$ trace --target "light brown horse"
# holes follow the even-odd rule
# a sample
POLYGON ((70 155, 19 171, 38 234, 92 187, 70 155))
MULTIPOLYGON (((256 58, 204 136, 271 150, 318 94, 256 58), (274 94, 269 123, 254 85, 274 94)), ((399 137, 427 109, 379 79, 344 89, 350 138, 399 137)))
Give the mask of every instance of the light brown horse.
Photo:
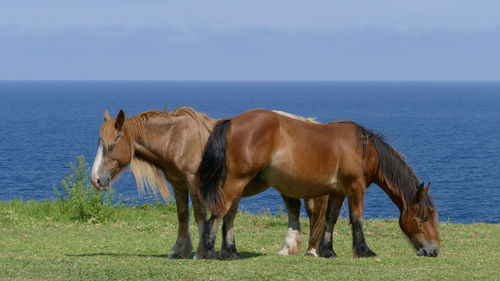
MULTIPOLYGON (((201 157, 203 149, 216 120, 187 107, 181 107, 172 112, 160 111, 149 111, 126 119, 122 110, 116 118, 111 118, 106 110, 104 117, 104 123, 100 130, 101 137, 96 157, 92 169, 91 182, 99 190, 107 189, 113 180, 129 165, 136 179, 140 192, 144 192, 145 187, 156 193, 158 189, 166 201, 171 196, 164 180, 164 176, 172 186, 176 202, 179 225, 176 243, 169 252, 168 256, 174 258, 188 257, 191 253, 192 247, 189 231, 189 194, 194 195, 194 175, 201 157)), ((285 255, 298 255, 301 247, 300 226, 299 218, 301 202, 293 198, 283 197, 289 216, 289 225, 284 247, 278 254, 285 255)), ((321 236, 326 208, 327 197, 306 201, 306 208, 311 221, 311 235, 307 254, 315 255, 321 236)), ((221 254, 223 258, 238 258, 234 240, 233 223, 238 207, 236 202, 224 220, 223 233, 224 237, 221 254)), ((200 238, 207 221, 206 210, 196 196, 191 196, 195 219, 199 228, 200 238)), ((243 191, 243 196, 250 196, 270 188, 262 179, 253 179, 243 191)), ((296 118, 312 121, 299 116, 289 115, 296 118)))
POLYGON ((204 258, 214 258, 214 244, 220 220, 229 210, 233 202, 237 202, 249 181, 256 177, 263 179, 282 194, 294 198, 311 198, 329 194, 328 207, 326 214, 326 224, 318 251, 319 256, 328 258, 337 257, 332 247, 332 233, 343 202, 347 196, 353 236, 353 256, 358 257, 376 256, 374 252, 367 246, 362 229, 363 213, 363 201, 366 188, 372 183, 379 185, 389 196, 402 213, 398 223, 417 251, 417 255, 436 257, 439 252, 440 243, 436 220, 437 214, 429 194, 430 184, 425 188, 405 161, 404 157, 378 135, 352 122, 347 121, 324 124, 314 124, 294 119, 265 110, 249 110, 233 118, 221 121, 213 130, 206 145, 197 174, 197 185, 200 198, 211 211, 210 226, 205 229, 204 237, 205 249, 212 250, 199 254, 204 258))

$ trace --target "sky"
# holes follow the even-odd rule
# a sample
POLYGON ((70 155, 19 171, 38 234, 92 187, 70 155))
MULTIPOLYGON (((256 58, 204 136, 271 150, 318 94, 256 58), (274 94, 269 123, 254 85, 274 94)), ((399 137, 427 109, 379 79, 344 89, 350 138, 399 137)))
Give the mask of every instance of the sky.
POLYGON ((123 0, 49 0, 39 1, 17 0, 0 0, 0 80, 197 80, 451 80, 455 81, 500 80, 500 0, 345 0, 341 1, 253 0, 208 1, 174 0, 170 1, 148 0, 137 1, 123 0))

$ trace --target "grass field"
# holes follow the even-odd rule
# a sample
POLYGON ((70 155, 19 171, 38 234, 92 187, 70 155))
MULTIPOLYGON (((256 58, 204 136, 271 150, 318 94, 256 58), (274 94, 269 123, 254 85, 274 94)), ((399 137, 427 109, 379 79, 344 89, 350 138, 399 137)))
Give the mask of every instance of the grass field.
MULTIPOLYGON (((231 261, 215 260, 167 259, 166 255, 176 238, 176 215, 174 206, 146 206, 139 208, 117 208, 106 223, 84 222, 74 222, 57 208, 58 202, 36 202, 10 201, 0 203, 0 279, 63 280, 178 280, 338 280, 469 280, 500 279, 500 225, 440 223, 441 253, 438 258, 417 257, 401 231, 396 220, 366 220, 364 229, 369 246, 379 255, 375 258, 352 259, 349 220, 339 219, 334 236, 334 249, 340 257, 330 260, 304 256, 284 257, 276 255, 283 243, 286 227, 286 218, 282 216, 239 214, 236 220, 236 243, 242 259, 231 261)), ((192 236, 195 248, 197 244, 197 228, 192 221, 192 236)), ((303 239, 303 252, 305 252, 308 236, 306 232, 303 239)), ((308 230, 308 221, 303 219, 303 229, 308 230)), ((220 233, 216 245, 220 249, 220 233)))

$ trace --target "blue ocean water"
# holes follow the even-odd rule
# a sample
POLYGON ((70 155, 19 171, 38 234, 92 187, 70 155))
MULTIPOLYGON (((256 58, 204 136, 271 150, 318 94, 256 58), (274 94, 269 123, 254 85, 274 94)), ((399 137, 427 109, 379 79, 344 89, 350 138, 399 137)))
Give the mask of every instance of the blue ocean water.
MULTIPOLYGON (((432 183, 431 191, 438 209, 441 221, 468 223, 477 222, 500 223, 500 83, 494 82, 191 82, 129 81, 0 81, 0 200, 19 198, 30 200, 45 200, 54 198, 52 185, 59 184, 65 173, 70 171, 67 163, 74 161, 75 156, 83 154, 91 166, 93 160, 105 108, 114 116, 121 108, 130 116, 151 109, 173 109, 183 104, 216 118, 233 116, 251 108, 261 108, 281 110, 305 116, 317 117, 318 121, 351 120, 382 133, 392 145, 405 155, 421 180, 432 183)), ((368 189, 365 199, 365 218, 399 217, 399 211, 382 190, 374 185, 368 189)), ((266 209, 276 212, 283 203, 277 191, 269 190, 256 196, 242 200, 241 207, 251 212, 257 212, 266 209)), ((138 197, 134 177, 127 173, 114 184, 115 191, 125 197, 138 197)), ((347 208, 344 204, 342 215, 347 216, 347 208)))

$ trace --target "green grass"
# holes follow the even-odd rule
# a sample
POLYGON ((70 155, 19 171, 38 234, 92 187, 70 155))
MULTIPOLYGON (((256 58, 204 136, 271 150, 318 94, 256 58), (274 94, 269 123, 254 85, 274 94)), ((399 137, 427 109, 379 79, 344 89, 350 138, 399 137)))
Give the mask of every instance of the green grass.
MULTIPOLYGON (((439 223, 441 238, 441 255, 437 258, 417 257, 401 231, 396 220, 366 220, 364 228, 367 242, 379 256, 368 259, 352 259, 350 228, 347 220, 341 219, 337 224, 334 240, 334 248, 339 257, 333 260, 302 256, 292 257, 283 257, 275 255, 281 248, 285 234, 286 218, 281 216, 239 214, 236 220, 236 241, 242 259, 233 261, 214 261, 186 259, 176 260, 167 259, 166 254, 175 241, 177 228, 175 207, 149 205, 139 208, 110 207, 116 209, 106 223, 99 223, 91 219, 87 222, 75 221, 57 206, 62 202, 38 202, 10 201, 0 203, 0 279, 71 280, 170 280, 174 279, 189 280, 328 280, 364 280, 368 279, 383 280, 445 280, 498 279, 500 275, 500 225, 439 223)), ((197 244, 197 228, 192 221, 192 237, 195 248, 197 244)), ((308 235, 303 236, 303 253, 307 245, 308 235)), ((308 230, 307 220, 303 220, 303 229, 308 230)), ((220 232, 216 247, 220 248, 220 232)))

